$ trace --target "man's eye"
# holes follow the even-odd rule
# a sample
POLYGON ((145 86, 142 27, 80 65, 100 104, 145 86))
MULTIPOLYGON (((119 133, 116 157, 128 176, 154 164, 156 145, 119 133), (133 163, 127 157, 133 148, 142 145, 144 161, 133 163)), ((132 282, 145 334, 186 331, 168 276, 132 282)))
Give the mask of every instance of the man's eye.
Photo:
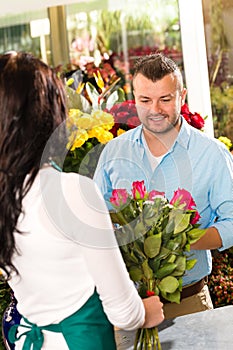
POLYGON ((147 103, 151 100, 145 99, 141 99, 141 102, 143 103, 147 103))
POLYGON ((165 98, 160 100, 163 102, 170 102, 171 100, 171 98, 165 98))

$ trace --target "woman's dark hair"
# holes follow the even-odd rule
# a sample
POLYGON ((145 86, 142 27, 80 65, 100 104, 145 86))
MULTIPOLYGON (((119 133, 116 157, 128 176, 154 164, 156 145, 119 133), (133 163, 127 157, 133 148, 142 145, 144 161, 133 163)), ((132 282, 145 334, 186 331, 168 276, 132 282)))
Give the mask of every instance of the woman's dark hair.
POLYGON ((43 151, 50 137, 54 131, 66 118, 66 104, 65 93, 62 81, 57 75, 55 69, 51 68, 40 60, 28 53, 18 52, 10 52, 0 56, 0 267, 6 272, 8 276, 11 269, 16 270, 12 263, 12 256, 17 250, 15 245, 14 232, 19 232, 17 229, 17 222, 22 210, 22 200, 30 188, 40 168, 43 151), (27 181, 25 179, 28 174, 27 181))

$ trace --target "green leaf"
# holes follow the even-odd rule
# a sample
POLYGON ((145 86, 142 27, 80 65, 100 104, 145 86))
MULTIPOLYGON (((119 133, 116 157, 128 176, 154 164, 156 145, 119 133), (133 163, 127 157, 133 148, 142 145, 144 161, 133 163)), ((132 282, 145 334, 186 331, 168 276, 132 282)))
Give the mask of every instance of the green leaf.
POLYGON ((167 263, 174 263, 177 257, 177 255, 173 254, 169 254, 171 255, 167 257, 166 260, 167 263))
POLYGON ((176 250, 180 247, 180 243, 175 241, 176 240, 172 240, 172 239, 166 244, 166 248, 171 251, 175 251, 176 250))
POLYGON ((155 276, 159 279, 165 278, 164 277, 169 275, 174 271, 177 266, 175 263, 166 263, 165 265, 160 268, 156 273, 155 271, 155 276))
POLYGON ((137 256, 143 258, 143 260, 147 258, 146 257, 144 253, 143 246, 144 245, 141 245, 139 241, 135 241, 133 244, 134 248, 133 247, 135 254, 136 252, 137 256))
POLYGON ((166 276, 159 282, 158 286, 160 290, 164 293, 174 293, 179 287, 179 282, 175 277, 171 276, 166 276))
POLYGON ((181 294, 179 290, 177 290, 173 293, 169 293, 163 294, 162 292, 162 296, 165 297, 163 298, 171 302, 173 302, 179 304, 180 304, 180 300, 181 294))
POLYGON ((161 239, 162 233, 147 237, 144 242, 144 249, 145 253, 149 258, 153 258, 159 254, 161 245, 161 239))
POLYGON ((174 223, 175 225, 174 230, 174 234, 177 234, 183 231, 188 227, 190 222, 190 218, 191 214, 189 213, 184 213, 178 210, 174 210, 172 213, 174 214, 174 223))
POLYGON ((166 248, 167 247, 161 246, 160 252, 159 253, 156 258, 157 259, 165 259, 171 254, 171 250, 166 248))
POLYGON ((78 109, 84 112, 89 113, 91 112, 91 105, 89 101, 83 96, 79 94, 73 89, 67 86, 65 86, 65 88, 67 95, 67 103, 68 109, 78 109))
POLYGON ((166 232, 163 234, 168 234, 168 235, 174 231, 175 226, 175 222, 174 218, 170 218, 166 226, 164 231, 166 232))
POLYGON ((175 262, 177 265, 176 269, 173 271, 172 275, 175 276, 181 276, 185 273, 186 267, 186 256, 178 256, 175 261, 175 262))
POLYGON ((117 93, 118 91, 118 102, 122 102, 125 101, 125 92, 123 88, 118 88, 117 93))
POLYGON ((141 269, 140 268, 136 266, 132 266, 129 270, 129 274, 132 281, 133 280, 135 282, 139 282, 142 278, 143 277, 143 273, 141 269))
POLYGON ((187 270, 191 270, 195 265, 197 261, 197 259, 189 259, 191 260, 187 260, 186 264, 186 268, 187 270))
POLYGON ((131 250, 130 255, 131 262, 132 261, 136 263, 138 263, 138 260, 134 253, 135 252, 131 250))
POLYGON ((155 259, 150 259, 149 261, 149 265, 152 269, 155 274, 156 270, 157 272, 160 266, 161 260, 162 259, 160 259, 157 257, 153 258, 155 259))
POLYGON ((206 229, 203 229, 195 228, 191 230, 187 233, 189 239, 189 243, 192 244, 199 240, 206 232, 206 229))
POLYGON ((135 233, 135 236, 138 237, 143 235, 147 233, 148 230, 147 227, 146 228, 142 221, 139 221, 136 225, 134 229, 135 233))
POLYGON ((148 263, 148 260, 145 260, 142 264, 143 271, 146 278, 148 279, 152 279, 153 277, 153 271, 150 267, 148 263))
POLYGON ((181 244, 182 249, 184 247, 187 241, 187 237, 186 232, 182 232, 181 235, 182 239, 181 244))

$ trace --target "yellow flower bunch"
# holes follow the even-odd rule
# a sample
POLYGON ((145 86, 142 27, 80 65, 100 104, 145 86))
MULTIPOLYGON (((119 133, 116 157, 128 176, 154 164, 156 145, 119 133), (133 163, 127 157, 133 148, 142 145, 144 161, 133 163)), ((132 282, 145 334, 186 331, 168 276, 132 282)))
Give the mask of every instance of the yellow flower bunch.
POLYGON ((111 130, 114 124, 114 120, 113 116, 109 113, 105 112, 101 110, 92 110, 91 114, 85 113, 77 109, 69 109, 69 117, 67 121, 67 126, 70 131, 69 141, 66 147, 72 151, 76 148, 80 148, 89 138, 96 138, 100 143, 105 144, 113 138, 113 134, 108 130, 111 130))
POLYGON ((230 150, 232 146, 232 143, 230 139, 224 136, 221 136, 217 139, 220 141, 225 144, 226 147, 230 150))

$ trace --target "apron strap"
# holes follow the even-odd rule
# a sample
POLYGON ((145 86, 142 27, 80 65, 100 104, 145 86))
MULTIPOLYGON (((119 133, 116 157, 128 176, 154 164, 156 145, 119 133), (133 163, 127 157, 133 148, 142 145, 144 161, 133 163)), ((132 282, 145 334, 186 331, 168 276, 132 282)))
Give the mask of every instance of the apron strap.
POLYGON ((22 350, 40 350, 42 347, 44 340, 44 336, 42 330, 46 330, 54 332, 61 332, 61 328, 60 324, 53 324, 45 326, 38 326, 35 324, 28 321, 24 316, 23 319, 26 324, 16 324, 11 327, 8 334, 9 340, 12 344, 18 341, 21 337, 25 335, 25 339, 22 350), (17 332, 18 328, 24 328, 27 330, 18 336, 17 337, 17 332))

